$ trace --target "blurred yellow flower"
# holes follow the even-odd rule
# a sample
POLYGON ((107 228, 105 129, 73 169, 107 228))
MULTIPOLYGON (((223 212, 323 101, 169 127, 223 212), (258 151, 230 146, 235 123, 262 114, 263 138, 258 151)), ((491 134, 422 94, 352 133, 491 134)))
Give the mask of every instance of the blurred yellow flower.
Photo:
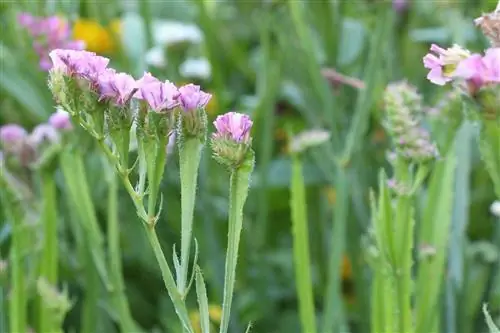
MULTIPOLYGON (((209 317, 212 322, 219 324, 221 320, 222 310, 220 306, 216 305, 209 305, 209 317)), ((189 316, 190 318, 191 323, 193 326, 195 333, 201 333, 201 328, 200 315, 198 311, 199 310, 196 310, 191 312, 189 316)))
POLYGON ((103 26, 96 21, 85 19, 79 19, 74 23, 73 30, 73 35, 74 39, 84 41, 86 44, 86 50, 98 53, 99 54, 108 54, 115 51, 117 46, 116 40, 121 36, 121 24, 120 20, 116 19, 110 22, 108 26, 103 26))

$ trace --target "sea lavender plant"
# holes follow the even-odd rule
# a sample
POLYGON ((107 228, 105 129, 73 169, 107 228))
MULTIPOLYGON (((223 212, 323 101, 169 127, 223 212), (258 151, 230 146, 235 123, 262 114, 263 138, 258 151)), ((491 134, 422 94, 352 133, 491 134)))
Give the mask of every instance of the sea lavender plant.
POLYGON ((422 113, 421 97, 415 89, 406 82, 399 82, 388 85, 384 96, 386 112, 384 126, 390 135, 395 149, 389 159, 392 165, 394 175, 390 181, 386 181, 383 172, 380 178, 380 192, 378 196, 378 204, 372 197, 372 206, 375 247, 371 253, 375 272, 372 299, 372 323, 374 331, 391 331, 412 332, 431 331, 436 327, 426 325, 434 323, 428 310, 434 308, 439 293, 439 283, 423 283, 422 277, 432 269, 442 275, 444 268, 444 253, 447 242, 446 232, 451 220, 449 210, 451 203, 453 173, 455 160, 452 155, 439 162, 431 175, 429 200, 440 200, 441 206, 430 205, 424 216, 415 229, 415 210, 413 198, 422 186, 430 170, 430 166, 439 156, 436 145, 430 140, 430 134, 419 124, 422 113), (438 260, 432 261, 432 268, 423 264, 419 265, 417 284, 418 295, 413 293, 413 257, 415 230, 419 235, 418 241, 436 248, 438 260), (440 216, 440 225, 436 226, 432 221, 435 216, 440 216), (413 306, 415 297, 416 303, 415 310, 413 306), (393 318, 394 310, 398 315, 393 318), (438 199, 438 190, 442 192, 438 199))
POLYGON ((484 55, 470 52, 456 45, 452 48, 445 50, 436 45, 432 45, 431 51, 439 53, 439 57, 429 54, 424 57, 424 66, 429 69, 428 79, 435 84, 442 85, 450 82, 459 87, 464 93, 464 100, 467 104, 467 115, 481 126, 479 142, 482 158, 493 181, 496 195, 500 197, 500 138, 500 114, 497 107, 500 102, 500 53, 498 32, 500 24, 499 17, 500 6, 495 11, 478 18, 475 22, 482 30, 491 43, 491 47, 485 51, 484 55))
MULTIPOLYGON (((179 88, 169 81, 163 82, 146 72, 139 81, 124 73, 117 73, 108 66, 109 60, 90 52, 58 49, 50 53, 54 68, 50 71, 49 86, 57 103, 71 115, 72 120, 93 137, 120 177, 134 204, 155 254, 168 292, 184 328, 188 332, 193 332, 184 300, 195 275, 200 307, 205 308, 206 291, 204 292, 202 275, 198 272, 195 254, 193 277, 187 280, 198 167, 207 132, 205 107, 211 97, 197 86, 189 84, 179 88), (169 138, 178 141, 181 166, 182 207, 181 260, 174 254, 174 265, 177 275, 176 283, 162 250, 154 227, 159 219, 158 204, 161 211, 160 183, 166 163, 169 138), (137 143, 138 161, 129 168, 128 155, 130 144, 130 131, 134 127, 137 143), (138 164, 138 183, 133 187, 129 177, 138 164)), ((249 177, 253 167, 253 154, 249 132, 252 124, 247 116, 231 113, 215 121, 217 131, 212 137, 211 143, 216 159, 232 171, 229 225, 229 244, 227 258, 222 327, 226 332, 228 327, 239 239, 242 221, 242 211, 248 190, 249 177)))
POLYGON ((220 327, 220 333, 228 333, 229 322, 234 286, 240 236, 243 223, 243 208, 248 194, 250 178, 254 165, 254 153, 252 149, 252 140, 250 133, 253 123, 247 115, 234 112, 229 112, 216 118, 214 125, 217 131, 211 135, 211 144, 213 155, 216 161, 230 171, 230 188, 228 230, 228 242, 225 267, 225 275, 224 290, 222 310, 222 317, 220 327))

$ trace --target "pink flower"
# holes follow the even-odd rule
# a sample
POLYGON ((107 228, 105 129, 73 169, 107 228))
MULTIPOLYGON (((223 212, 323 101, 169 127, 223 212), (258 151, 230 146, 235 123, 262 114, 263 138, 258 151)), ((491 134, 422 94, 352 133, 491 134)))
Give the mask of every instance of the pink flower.
POLYGON ((54 127, 48 124, 41 124, 36 126, 30 134, 28 139, 31 146, 35 148, 45 142, 54 143, 59 142, 59 135, 54 127))
POLYGON ((43 17, 36 17, 27 13, 23 13, 18 16, 18 23, 27 30, 34 40, 34 49, 40 59, 39 63, 42 70, 48 70, 52 67, 48 56, 49 52, 55 49, 67 49, 82 50, 85 46, 85 42, 71 40, 71 30, 67 20, 64 19, 57 16, 43 17))
POLYGON ((179 88, 180 94, 178 98, 180 104, 184 111, 190 111, 199 108, 204 108, 212 97, 212 95, 201 91, 200 86, 192 84, 188 84, 179 88))
POLYGON ((452 80, 452 76, 458 63, 470 56, 470 52, 461 48, 461 47, 455 44, 452 48, 444 49, 435 44, 431 44, 430 52, 423 59, 424 67, 430 70, 427 77, 432 83, 439 85, 443 85, 452 80), (433 51, 436 55, 432 53, 433 51))
POLYGON ((145 72, 143 76, 143 77, 138 80, 137 79, 138 90, 135 94, 134 97, 139 99, 143 99, 142 94, 142 88, 147 89, 146 86, 150 84, 157 84, 162 82, 148 72, 145 72))
POLYGON ((60 110, 58 110, 49 117, 48 123, 53 127, 59 130, 71 130, 73 127, 71 121, 70 115, 66 111, 60 110))
POLYGON ((55 70, 60 71, 67 75, 71 76, 76 75, 85 79, 96 85, 98 81, 99 76, 104 73, 109 62, 109 59, 104 57, 99 56, 92 52, 76 50, 71 50, 55 49, 48 54, 52 62, 55 70))
POLYGON ((108 71, 103 75, 99 79, 99 88, 101 99, 108 99, 112 100, 115 104, 119 105, 123 105, 128 102, 137 88, 137 83, 134 78, 129 75, 125 73, 113 73, 112 71, 108 71))
POLYGON ((27 135, 27 134, 26 130, 22 127, 16 124, 8 124, 1 127, 0 128, 0 142, 4 144, 4 145, 13 144, 17 143, 23 140, 24 140, 27 135))
POLYGON ((217 132, 213 134, 213 138, 223 138, 234 141, 238 143, 243 143, 248 144, 250 139, 250 131, 252 127, 253 123, 247 115, 239 113, 234 112, 230 112, 223 115, 218 116, 213 123, 217 130, 217 132))
POLYGON ((142 79, 140 87, 140 96, 137 98, 145 100, 153 111, 158 112, 175 108, 178 104, 177 99, 179 95, 179 92, 176 86, 172 82, 168 81, 162 82, 158 80, 155 80, 151 77, 145 75, 142 79))
POLYGON ((474 91, 475 91, 485 84, 494 83, 500 83, 500 48, 492 48, 487 50, 484 56, 478 54, 474 54, 468 58, 459 63, 453 77, 465 79, 474 91))

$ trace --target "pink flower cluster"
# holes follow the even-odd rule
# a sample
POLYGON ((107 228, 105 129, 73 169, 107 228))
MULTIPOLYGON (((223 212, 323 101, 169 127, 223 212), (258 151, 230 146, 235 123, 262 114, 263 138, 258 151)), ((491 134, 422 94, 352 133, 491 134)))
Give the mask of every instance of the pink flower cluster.
POLYGON ((48 56, 48 55, 51 50, 60 48, 77 50, 81 50, 85 48, 85 43, 82 41, 76 41, 71 39, 71 30, 68 23, 65 19, 56 16, 42 17, 37 17, 27 13, 22 13, 18 15, 18 23, 24 28, 25 28, 33 39, 33 47, 40 59, 39 64, 42 70, 48 70, 53 66, 48 56))
POLYGON ((229 112, 225 114, 218 116, 213 123, 216 128, 217 132, 213 133, 213 139, 219 139, 221 138, 233 141, 237 143, 241 143, 248 144, 250 139, 250 131, 252 127, 253 123, 248 115, 238 113, 234 112, 229 112))
POLYGON ((161 81, 147 72, 138 80, 125 73, 117 73, 114 69, 108 68, 109 60, 92 52, 57 49, 49 53, 55 71, 60 72, 64 75, 83 79, 89 82, 91 89, 98 93, 100 100, 108 100, 118 105, 123 105, 133 98, 145 101, 153 112, 161 112, 180 107, 187 112, 199 108, 204 108, 212 96, 202 91, 198 85, 188 84, 178 88, 170 81, 161 81))
POLYGON ((500 83, 500 48, 491 48, 487 50, 484 55, 476 54, 472 54, 456 45, 448 49, 444 49, 434 44, 431 47, 431 52, 423 58, 424 66, 430 70, 427 77, 433 84, 442 85, 454 80, 465 80, 473 93, 485 85, 500 83))
POLYGON ((39 147, 45 143, 56 143, 60 141, 61 133, 69 131, 73 128, 69 115, 66 111, 59 110, 51 115, 47 123, 43 123, 38 125, 29 133, 22 127, 16 124, 7 124, 0 127, 0 147, 4 150, 5 154, 16 156, 21 159, 23 163, 28 163, 32 161, 25 159, 34 157, 39 147))

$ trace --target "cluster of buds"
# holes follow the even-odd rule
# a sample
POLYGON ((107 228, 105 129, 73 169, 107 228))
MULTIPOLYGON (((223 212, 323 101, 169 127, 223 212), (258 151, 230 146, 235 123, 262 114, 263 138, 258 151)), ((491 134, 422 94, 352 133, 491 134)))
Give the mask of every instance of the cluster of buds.
POLYGON ((248 115, 234 112, 230 112, 223 115, 218 116, 213 123, 216 129, 211 138, 211 144, 215 160, 224 166, 231 170, 238 168, 247 162, 253 163, 253 152, 251 148, 252 139, 250 133, 253 123, 248 115))
POLYGON ((0 127, 0 146, 3 150, 2 155, 2 163, 9 164, 13 163, 21 167, 28 167, 39 163, 46 160, 46 153, 51 152, 49 148, 58 146, 64 133, 71 130, 72 126, 69 114, 61 110, 59 110, 51 115, 47 123, 37 125, 30 133, 22 127, 16 124, 8 124, 0 127))
POLYGON ((396 147, 396 154, 409 161, 416 162, 425 162, 434 159, 439 156, 437 148, 434 143, 431 142, 429 132, 420 126, 418 116, 422 111, 421 100, 421 96, 417 93, 416 89, 405 82, 397 82, 389 85, 386 89, 384 97, 386 112, 384 126, 391 136, 396 147))
POLYGON ((167 138, 174 128, 174 111, 179 110, 183 125, 182 134, 195 136, 199 135, 204 137, 206 132, 205 107, 212 96, 202 91, 199 86, 188 84, 179 88, 169 81, 162 81, 156 78, 149 73, 145 73, 142 78, 136 80, 127 73, 119 73, 108 67, 109 59, 99 56, 92 52, 54 49, 50 54, 54 67, 51 71, 49 85, 57 102, 61 104, 71 112, 73 116, 78 118, 82 125, 98 139, 102 138, 106 128, 122 156, 128 153, 128 137, 133 121, 136 121, 137 139, 152 142, 159 138, 167 138))
POLYGON ((33 40, 33 47, 39 58, 39 65, 42 70, 50 70, 52 64, 48 56, 50 51, 58 48, 78 50, 83 50, 86 44, 82 41, 76 41, 71 39, 71 29, 67 20, 58 16, 40 17, 33 16, 28 13, 22 13, 18 15, 18 21, 19 25, 26 29, 33 40))

